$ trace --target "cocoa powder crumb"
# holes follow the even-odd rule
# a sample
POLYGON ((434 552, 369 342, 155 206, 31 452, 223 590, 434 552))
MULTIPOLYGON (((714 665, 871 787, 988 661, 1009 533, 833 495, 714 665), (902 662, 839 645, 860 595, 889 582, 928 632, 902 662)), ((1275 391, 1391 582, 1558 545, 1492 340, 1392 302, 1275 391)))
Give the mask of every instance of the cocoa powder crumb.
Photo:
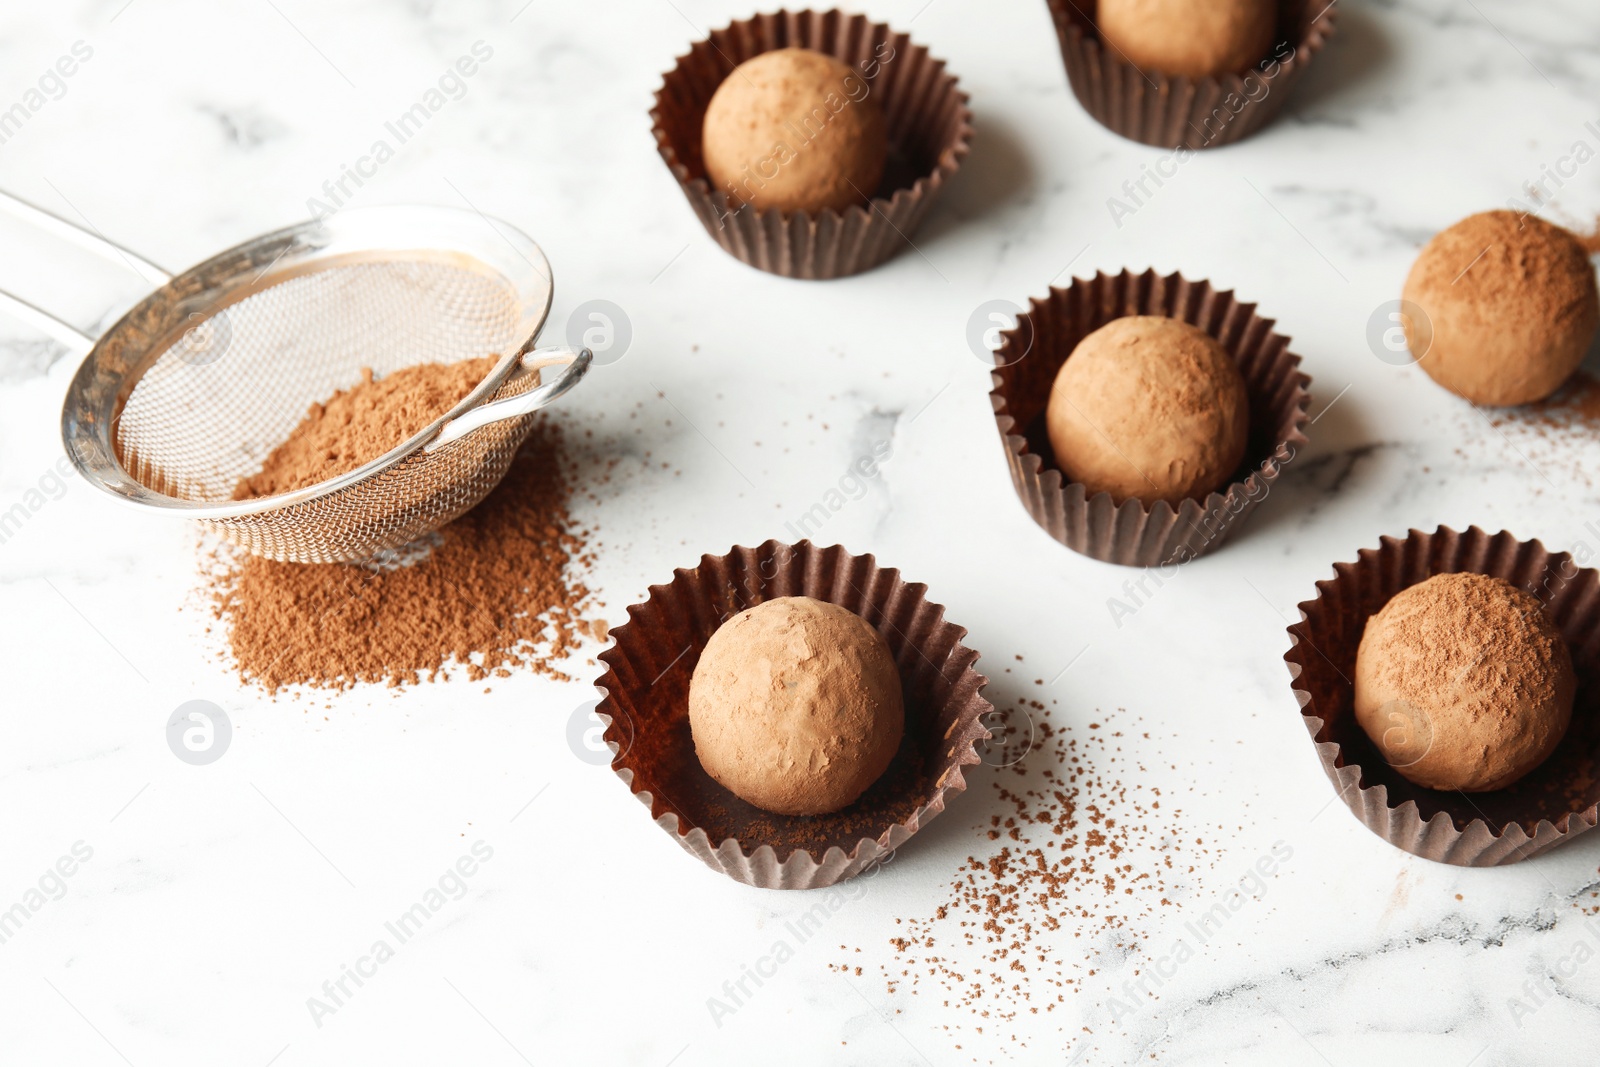
POLYGON ((1498 425, 1511 419, 1518 419, 1525 423, 1540 424, 1553 429, 1569 428, 1576 425, 1592 431, 1600 424, 1600 383, 1586 371, 1580 370, 1554 394, 1545 400, 1505 413, 1498 425))
POLYGON ((948 885, 949 898, 925 918, 895 919, 905 932, 889 939, 896 962, 882 966, 889 995, 934 993, 946 1007, 964 1008, 974 1018, 1012 1022, 1022 1014, 1052 1013, 1080 988, 1080 977, 1094 977, 1097 961, 1124 959, 1158 931, 1173 899, 1192 886, 1195 864, 1175 864, 1172 857, 1211 858, 1200 837, 1185 832, 1183 810, 1169 804, 1161 811, 1159 787, 1141 785, 1139 760, 1123 752, 1123 731, 1097 720, 1081 734, 1052 723, 1050 710, 1037 700, 1018 700, 1019 708, 1032 709, 1034 743, 1026 758, 1002 770, 990 784, 1003 811, 988 817, 988 840, 1005 839, 990 856, 969 856, 948 885), (1067 931, 1091 942, 1064 952, 1067 931), (966 963, 956 966, 951 950, 961 951, 966 963))
MULTIPOLYGON (((1595 488, 1595 447, 1600 438, 1600 380, 1587 370, 1580 369, 1546 400, 1518 407, 1483 409, 1456 414, 1451 431, 1462 441, 1455 454, 1472 463, 1482 463, 1485 454, 1502 462, 1532 468, 1556 477, 1555 471, 1579 487, 1595 488)), ((1542 478, 1531 490, 1537 497, 1545 492, 1542 478)))

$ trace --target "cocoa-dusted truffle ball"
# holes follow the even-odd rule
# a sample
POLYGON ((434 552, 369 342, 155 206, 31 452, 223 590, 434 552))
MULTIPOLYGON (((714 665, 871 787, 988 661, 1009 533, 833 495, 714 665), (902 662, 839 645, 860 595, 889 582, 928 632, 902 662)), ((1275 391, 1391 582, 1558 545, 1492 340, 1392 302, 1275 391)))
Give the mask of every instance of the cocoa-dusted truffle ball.
POLYGON ((760 210, 815 213, 824 209, 840 210, 874 196, 883 173, 888 147, 885 116, 874 89, 860 73, 832 57, 801 47, 766 52, 739 65, 719 86, 708 105, 703 124, 703 159, 710 181, 739 203, 750 203, 760 210))
POLYGON ((1549 396, 1579 367, 1600 326, 1600 292, 1587 251, 1570 232, 1536 217, 1500 209, 1471 216, 1436 235, 1418 256, 1405 285, 1403 296, 1422 311, 1403 316, 1408 344, 1423 370, 1444 387, 1475 403, 1494 406, 1530 403, 1549 396))
POLYGON ((707 774, 745 801, 771 812, 790 815, 815 815, 835 811, 855 801, 890 765, 902 737, 904 716, 900 678, 885 641, 871 625, 847 609, 807 597, 786 597, 768 601, 733 616, 712 635, 691 677, 688 717, 697 754, 707 774))
POLYGON ((1118 504, 1133 497, 1150 504, 1163 499, 1176 507, 1185 498, 1202 498, 1228 481, 1243 459, 1248 435, 1249 406, 1246 388, 1236 363, 1214 338, 1192 325, 1156 315, 1118 318, 1090 334, 1077 345, 1055 379, 1046 414, 1048 434, 1057 464, 1069 481, 1085 484, 1090 495, 1108 491, 1118 504))
POLYGON ((1099 0, 1096 22, 1101 39, 1112 51, 1137 67, 1192 78, 1246 72, 1269 54, 1277 24, 1277 0, 1099 0))
POLYGON ((1431 789, 1483 792, 1507 787, 1541 764, 1559 744, 1570 722, 1577 682, 1567 644, 1536 598, 1501 579, 1470 573, 1441 574, 1401 591, 1367 622, 1357 656, 1354 686, 1354 716, 1387 762, 1411 781, 1431 789))

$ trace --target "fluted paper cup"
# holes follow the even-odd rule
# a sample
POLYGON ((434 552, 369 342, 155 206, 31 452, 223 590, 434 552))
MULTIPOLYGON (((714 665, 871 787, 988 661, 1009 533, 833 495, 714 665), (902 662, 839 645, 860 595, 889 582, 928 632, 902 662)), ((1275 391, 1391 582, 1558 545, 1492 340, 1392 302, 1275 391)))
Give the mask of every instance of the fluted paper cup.
POLYGON ((912 236, 967 154, 972 134, 972 114, 954 76, 924 48, 887 26, 837 11, 779 12, 733 23, 694 45, 665 76, 651 113, 657 147, 705 229, 725 251, 751 266, 782 276, 809 279, 835 279, 871 269, 909 247, 912 236), (707 179, 701 151, 703 118, 713 93, 737 65, 767 51, 798 46, 827 54, 856 69, 884 105, 891 151, 883 180, 867 204, 815 213, 760 211, 750 204, 738 205, 707 179))
POLYGON ((1239 302, 1231 291, 1216 291, 1205 281, 1125 271, 1072 282, 1032 301, 1015 328, 1002 334, 991 400, 1014 486, 1026 510, 1049 535, 1076 551, 1102 561, 1144 567, 1184 563, 1221 547, 1268 494, 1286 467, 1306 445, 1310 379, 1299 370, 1300 358, 1289 351, 1289 338, 1273 331, 1274 321, 1256 315, 1256 305, 1239 302), (1106 491, 1091 495, 1083 484, 1068 482, 1056 465, 1046 429, 1046 409, 1057 373, 1083 337, 1118 317, 1152 314, 1182 320, 1208 332, 1236 361, 1246 384, 1250 409, 1250 431, 1244 460, 1229 485, 1200 499, 1185 499, 1176 508, 1163 500, 1150 506, 1135 498, 1117 504, 1106 491))
POLYGON ((756 548, 735 547, 727 555, 705 555, 696 567, 676 570, 672 582, 651 587, 646 602, 628 608, 629 621, 611 631, 615 644, 599 655, 606 670, 597 683, 604 696, 596 712, 603 723, 614 769, 674 841, 715 870, 753 887, 779 889, 823 888, 858 874, 900 847, 966 788, 965 769, 982 761, 976 746, 991 737, 983 718, 994 710, 981 694, 988 680, 974 669, 978 655, 962 642, 967 631, 945 619, 943 607, 927 600, 925 585, 904 582, 896 570, 879 568, 872 556, 853 556, 841 548, 770 541, 756 548), (738 798, 706 774, 696 755, 688 718, 689 682, 707 641, 725 619, 759 603, 784 596, 808 596, 847 608, 873 625, 884 638, 899 670, 905 702, 905 732, 900 748, 887 772, 847 809, 821 816, 787 816, 766 812, 738 798))
POLYGON ((1270 51, 1249 73, 1194 78, 1169 76, 1153 70, 1141 70, 1104 45, 1095 27, 1096 0, 1048 0, 1069 81, 1078 101, 1095 120, 1119 136, 1153 146, 1190 151, 1233 144, 1259 131, 1281 111, 1290 93, 1331 36, 1336 26, 1336 0, 1281 0, 1278 31, 1270 51))
POLYGON ((1600 571, 1578 568, 1569 554, 1548 552, 1538 541, 1520 541, 1508 533, 1488 534, 1474 526, 1462 533, 1442 526, 1432 533, 1413 530, 1404 538, 1382 537, 1379 548, 1360 550, 1356 562, 1335 564, 1333 578, 1317 582, 1318 596, 1299 605, 1302 620, 1289 628, 1291 646, 1286 654, 1294 693, 1324 770, 1342 800, 1362 823, 1394 846, 1426 859, 1474 868, 1505 865, 1535 856, 1592 829, 1600 818, 1600 571), (1538 597, 1568 644, 1579 681, 1572 722, 1559 747, 1544 763, 1506 789, 1474 794, 1433 790, 1414 784, 1386 763, 1354 717, 1352 681, 1357 650, 1367 621, 1397 593, 1436 574, 1470 572, 1501 578, 1538 597))

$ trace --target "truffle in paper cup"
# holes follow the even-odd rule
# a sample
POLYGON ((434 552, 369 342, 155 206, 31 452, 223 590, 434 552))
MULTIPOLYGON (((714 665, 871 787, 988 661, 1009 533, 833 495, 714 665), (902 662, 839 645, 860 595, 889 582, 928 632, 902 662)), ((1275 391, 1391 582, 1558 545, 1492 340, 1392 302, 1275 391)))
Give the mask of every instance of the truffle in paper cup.
POLYGON ((1300 358, 1288 351, 1289 339, 1273 331, 1273 321, 1256 315, 1256 305, 1238 302, 1231 291, 1219 292, 1204 281, 1125 271, 1117 275, 1097 274, 1033 300, 1015 328, 1002 334, 991 400, 1014 486, 1026 510, 1049 535, 1074 550, 1102 561, 1144 567, 1184 563, 1219 548, 1267 495, 1285 468, 1306 444, 1310 379, 1299 370, 1300 358), (1249 395, 1250 431, 1244 460, 1231 483, 1201 500, 1186 499, 1176 508, 1162 500, 1150 506, 1134 498, 1117 505, 1106 491, 1091 496, 1083 484, 1067 482, 1055 463, 1044 418, 1057 373, 1082 338, 1114 319, 1133 315, 1155 315, 1184 320, 1216 338, 1238 364, 1249 395))
POLYGON ((730 254, 755 268, 792 278, 831 279, 869 270, 903 250, 968 151, 972 130, 967 98, 942 63, 903 34, 862 17, 836 11, 779 12, 733 23, 698 43, 665 76, 651 113, 658 149, 708 233, 730 254), (787 213, 737 204, 708 181, 701 151, 702 125, 712 94, 737 65, 760 54, 785 47, 803 47, 827 54, 854 68, 884 104, 891 150, 882 182, 868 202, 845 209, 787 213))
POLYGON ((1120 136, 1152 146, 1191 151, 1236 143, 1261 129, 1275 117, 1335 28, 1336 0, 1282 0, 1274 46, 1249 73, 1196 78, 1176 77, 1137 68, 1103 45, 1094 25, 1095 0, 1048 0, 1069 81, 1078 101, 1096 121, 1120 136))
POLYGON ((770 541, 756 548, 736 547, 724 556, 705 555, 696 568, 676 570, 672 582, 651 587, 646 602, 628 608, 629 620, 610 632, 615 644, 599 656, 606 670, 597 683, 604 696, 596 711, 615 756, 611 766, 680 846, 730 878, 762 889, 821 889, 856 875, 883 859, 944 809, 950 797, 966 789, 964 769, 981 761, 977 746, 991 737, 983 718, 994 710, 981 694, 988 680, 974 669, 978 654, 962 644, 966 630, 945 620, 942 607, 926 600, 926 586, 904 582, 896 570, 879 568, 872 556, 853 556, 841 548, 770 541), (856 802, 837 812, 819 816, 784 816, 763 811, 737 798, 703 771, 695 752, 688 717, 688 685, 706 642, 724 620, 753 605, 784 596, 807 596, 843 606, 864 618, 881 633, 899 669, 905 703, 905 736, 890 768, 856 802))
POLYGON ((1318 597, 1300 604, 1302 620, 1289 628, 1291 647, 1285 655, 1295 695, 1326 774, 1352 813, 1379 837, 1422 858, 1463 866, 1488 867, 1513 863, 1541 853, 1593 828, 1600 819, 1600 571, 1579 568, 1568 553, 1550 553, 1537 541, 1521 541, 1504 532, 1491 535, 1475 527, 1460 533, 1442 526, 1432 533, 1413 530, 1404 538, 1382 537, 1379 548, 1360 550, 1356 562, 1335 564, 1334 578, 1317 582, 1318 597), (1545 762, 1508 788, 1472 794, 1431 790, 1414 784, 1386 763, 1353 716, 1353 683, 1355 658, 1367 619, 1400 591, 1439 573, 1473 572, 1501 578, 1538 597, 1567 642, 1579 680, 1571 724, 1561 744, 1545 762))

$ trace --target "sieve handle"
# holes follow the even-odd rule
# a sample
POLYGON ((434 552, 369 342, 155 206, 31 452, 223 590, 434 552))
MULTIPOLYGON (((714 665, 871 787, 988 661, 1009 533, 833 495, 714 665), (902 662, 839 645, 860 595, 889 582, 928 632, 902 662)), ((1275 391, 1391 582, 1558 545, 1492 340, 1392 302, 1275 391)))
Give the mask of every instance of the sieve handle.
POLYGON ((0 289, 0 311, 52 337, 79 358, 87 354, 94 346, 95 340, 72 325, 29 302, 6 291, 0 289))
MULTIPOLYGON (((85 226, 80 226, 10 193, 0 188, 0 212, 29 223, 70 243, 113 261, 119 260, 151 283, 161 285, 170 281, 172 276, 158 266, 107 238, 85 220, 85 226)), ((56 316, 8 292, 0 291, 0 311, 9 315, 47 334, 81 357, 93 348, 96 340, 56 316)))
POLYGON ((521 395, 481 405, 445 425, 434 439, 424 447, 424 452, 432 452, 465 436, 473 431, 494 423, 523 416, 548 405, 572 389, 588 373, 593 357, 591 350, 554 347, 531 351, 522 357, 523 371, 540 371, 551 366, 565 366, 560 375, 521 395))
POLYGON ((33 225, 67 242, 111 261, 125 265, 153 285, 163 285, 171 281, 173 276, 162 268, 127 248, 112 241, 85 219, 83 225, 72 222, 0 188, 0 211, 33 225))

